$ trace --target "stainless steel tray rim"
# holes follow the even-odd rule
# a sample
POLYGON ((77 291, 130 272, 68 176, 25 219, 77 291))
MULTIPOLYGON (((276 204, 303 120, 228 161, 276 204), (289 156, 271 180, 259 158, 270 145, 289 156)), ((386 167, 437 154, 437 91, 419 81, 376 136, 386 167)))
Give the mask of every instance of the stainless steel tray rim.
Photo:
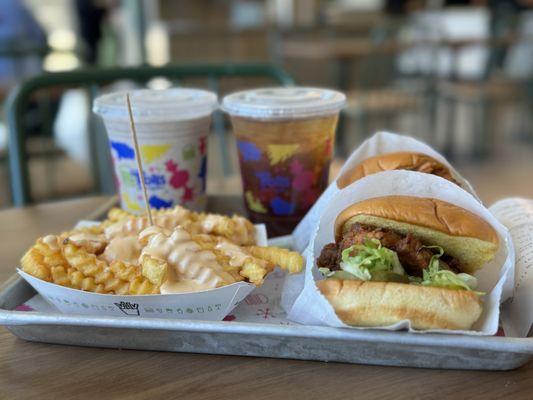
POLYGON ((497 351, 506 351, 533 354, 533 338, 516 338, 477 336, 412 333, 395 331, 355 330, 315 326, 306 326, 306 332, 301 331, 302 326, 275 325, 238 322, 178 320, 174 320, 155 318, 121 318, 57 314, 45 315, 34 312, 0 310, 0 325, 61 325, 135 329, 183 331, 190 332, 285 336, 343 341, 365 341, 391 343, 401 345, 426 345, 446 347, 453 346, 458 348, 479 349, 497 351))
MULTIPOLYGON (((12 311, 0 308, 0 325, 61 325, 112 328, 179 331, 188 332, 230 334, 285 336, 305 338, 315 338, 323 340, 380 342, 392 344, 448 347, 452 346, 457 348, 472 349, 533 354, 533 338, 520 338, 485 336, 473 336, 450 334, 420 333, 413 333, 397 331, 382 331, 369 329, 357 330, 316 326, 260 324, 256 323, 213 321, 208 321, 129 317, 118 318, 55 313, 49 314, 27 311, 12 311), (304 326, 306 331, 301 332, 304 326)), ((15 274, 2 285, 0 292, 5 293, 16 288, 22 280, 19 275, 15 274)))

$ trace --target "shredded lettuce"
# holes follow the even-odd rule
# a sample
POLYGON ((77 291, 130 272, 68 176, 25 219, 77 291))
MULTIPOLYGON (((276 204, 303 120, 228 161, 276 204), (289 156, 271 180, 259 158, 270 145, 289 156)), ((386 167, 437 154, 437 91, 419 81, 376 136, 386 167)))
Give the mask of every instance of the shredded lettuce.
MULTIPOLYGON (((423 270, 423 277, 419 284, 426 286, 431 286, 455 289, 460 289, 474 291, 477 286, 477 280, 474 276, 464 273, 457 274, 449 270, 441 269, 439 259, 444 253, 442 247, 438 246, 425 246, 428 248, 435 248, 440 251, 432 257, 427 268, 423 270)), ((483 294, 482 292, 476 292, 478 294, 483 294)))
POLYGON ((372 279, 372 273, 379 271, 392 272, 401 275, 405 275, 405 272, 399 261, 397 254, 393 251, 382 246, 379 240, 375 239, 368 239, 362 244, 353 245, 342 251, 340 267, 344 271, 354 276, 358 279, 367 281, 372 279))
POLYGON ((358 279, 357 277, 345 271, 332 271, 328 268, 319 268, 319 270, 322 274, 324 276, 328 278, 334 279, 347 280, 354 280, 358 279))
POLYGON ((475 291, 477 284, 477 280, 474 276, 464 273, 457 274, 449 270, 441 268, 439 259, 445 253, 441 246, 425 246, 423 247, 437 250, 430 260, 428 267, 424 269, 422 278, 411 276, 406 274, 395 252, 382 246, 378 239, 368 239, 362 244, 356 244, 342 251, 340 267, 342 271, 332 271, 327 268, 318 268, 323 276, 327 278, 348 280, 353 279, 368 281, 373 280, 373 274, 376 281, 381 279, 378 275, 385 273, 395 274, 395 280, 399 278, 407 280, 411 283, 421 285, 473 291, 480 296, 485 293, 475 291))

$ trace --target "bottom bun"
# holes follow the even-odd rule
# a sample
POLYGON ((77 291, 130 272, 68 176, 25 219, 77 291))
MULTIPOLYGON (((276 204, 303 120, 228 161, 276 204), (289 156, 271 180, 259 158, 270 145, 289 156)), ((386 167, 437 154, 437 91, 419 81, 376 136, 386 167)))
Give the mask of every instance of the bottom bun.
POLYGON ((409 320, 414 329, 436 329, 469 330, 482 314, 482 307, 480 299, 474 292, 391 282, 380 282, 353 280, 326 279, 317 282, 317 286, 333 307, 338 317, 345 323, 349 325, 365 327, 385 326, 393 324, 403 320, 409 320))

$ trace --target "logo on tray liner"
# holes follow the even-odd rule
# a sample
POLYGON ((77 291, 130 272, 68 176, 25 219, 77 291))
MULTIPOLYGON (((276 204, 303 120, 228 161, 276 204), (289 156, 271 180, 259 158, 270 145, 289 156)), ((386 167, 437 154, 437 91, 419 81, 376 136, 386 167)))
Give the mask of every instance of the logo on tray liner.
POLYGON ((245 299, 246 304, 251 305, 267 304, 269 302, 269 298, 264 294, 260 293, 256 294, 252 293, 253 294, 248 295, 245 299))
POLYGON ((114 303, 123 313, 129 316, 140 316, 139 305, 138 303, 134 303, 122 301, 119 303, 114 303))

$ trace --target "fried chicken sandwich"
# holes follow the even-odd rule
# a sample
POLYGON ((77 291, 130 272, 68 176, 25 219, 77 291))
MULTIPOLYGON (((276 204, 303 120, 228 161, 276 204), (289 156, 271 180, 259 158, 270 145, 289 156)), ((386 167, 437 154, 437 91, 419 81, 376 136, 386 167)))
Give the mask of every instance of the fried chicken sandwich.
POLYGON ((339 318, 349 325, 366 327, 390 325, 403 320, 409 320, 414 329, 440 329, 469 330, 482 313, 481 293, 476 291, 477 281, 473 274, 494 258, 499 246, 499 238, 493 227, 482 218, 460 207, 437 199, 406 196, 387 196, 369 199, 352 205, 338 215, 334 224, 335 242, 325 245, 317 261, 317 265, 325 279, 318 281, 316 285, 333 307, 339 318))

